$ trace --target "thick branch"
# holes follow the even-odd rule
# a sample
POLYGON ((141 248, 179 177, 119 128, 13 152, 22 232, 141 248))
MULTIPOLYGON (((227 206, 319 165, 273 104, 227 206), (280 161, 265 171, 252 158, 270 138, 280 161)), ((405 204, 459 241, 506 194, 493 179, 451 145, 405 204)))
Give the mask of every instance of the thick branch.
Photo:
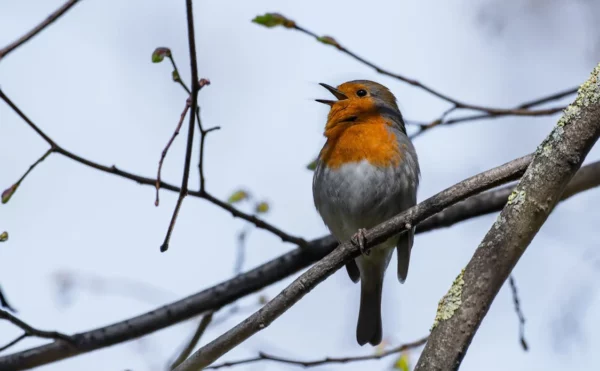
POLYGON ((550 135, 539 147, 531 164, 510 197, 497 220, 482 241, 471 260, 455 281, 448 293, 440 302, 431 335, 415 369, 416 371, 457 370, 479 326, 497 293, 524 252, 559 200, 567 185, 600 135, 600 63, 594 70, 589 80, 581 86, 576 100, 567 109, 550 135))
POLYGON ((75 5, 80 0, 69 0, 63 5, 54 12, 47 17, 44 21, 39 24, 27 33, 12 43, 0 50, 0 60, 13 51, 25 43, 30 40, 59 18, 75 5))
MULTIPOLYGON (((332 235, 310 241, 305 248, 297 248, 252 270, 193 295, 144 314, 104 327, 71 336, 77 345, 77 349, 67 348, 56 342, 9 355, 0 358, 0 371, 17 370, 38 366, 123 342, 135 339, 191 318, 205 312, 218 309, 295 273, 327 255, 338 245, 332 235)), ((512 188, 505 188, 498 191, 492 191, 474 196, 445 210, 433 217, 427 219, 417 226, 417 233, 422 233, 501 210, 512 188)), ((596 162, 581 169, 569 185, 563 196, 565 198, 582 191, 600 186, 600 162, 596 162)))

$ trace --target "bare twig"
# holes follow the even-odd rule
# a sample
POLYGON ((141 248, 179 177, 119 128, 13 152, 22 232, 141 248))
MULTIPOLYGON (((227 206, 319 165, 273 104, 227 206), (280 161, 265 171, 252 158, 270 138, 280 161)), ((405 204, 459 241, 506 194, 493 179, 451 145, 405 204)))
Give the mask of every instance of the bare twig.
POLYGON ((3 192, 2 193, 2 203, 6 203, 9 200, 20 185, 28 175, 36 166, 42 162, 53 152, 54 152, 54 148, 50 147, 52 148, 49 149, 29 167, 27 171, 21 176, 17 182, 16 182, 10 187, 3 192))
POLYGON ((156 191, 155 206, 159 206, 159 193, 161 181, 161 172, 164 160, 169 149, 179 132, 183 123, 185 117, 190 107, 190 102, 186 101, 185 107, 181 115, 175 130, 167 143, 166 147, 162 151, 157 172, 157 177, 155 185, 156 191))
POLYGON ((168 53, 167 56, 171 63, 173 68, 173 77, 177 76, 176 80, 174 77, 175 81, 180 84, 181 87, 186 91, 188 96, 191 96, 191 90, 190 90, 182 79, 175 61, 172 55, 172 53, 168 53))
MULTIPOLYGON (((496 114, 485 113, 481 114, 471 115, 445 120, 441 119, 428 124, 415 122, 412 123, 420 126, 420 130, 413 136, 418 136, 423 131, 427 130, 434 126, 441 125, 449 125, 464 122, 478 120, 499 118, 509 116, 506 114, 496 114)), ((575 87, 537 99, 523 103, 515 107, 515 109, 526 109, 547 103, 554 100, 558 100, 564 98, 577 92, 578 87, 575 87)), ((555 112, 551 112, 548 114, 559 113, 565 107, 557 107, 552 109, 555 112)))
POLYGON ((176 359, 170 366, 170 370, 174 369, 189 356, 198 343, 200 339, 204 333, 211 322, 213 317, 214 312, 210 312, 202 317, 195 332, 192 337, 176 359))
POLYGON ((39 330, 29 325, 23 321, 6 311, 0 309, 0 318, 6 320, 10 322, 21 329, 25 332, 27 336, 34 336, 48 339, 61 340, 66 342, 70 344, 74 344, 73 340, 70 336, 54 331, 47 331, 39 330))
POLYGON ((509 282, 515 310, 519 320, 519 333, 520 343, 524 351, 528 351, 528 345, 526 341, 524 331, 525 333, 525 323, 526 321, 520 305, 520 302, 516 285, 516 282, 512 273, 509 277, 509 282))
POLYGON ((31 39, 42 31, 63 15, 77 3, 80 1, 78 0, 69 0, 54 12, 47 17, 46 19, 24 35, 10 44, 0 50, 0 60, 7 56, 8 54, 16 49, 31 39))
POLYGON ((21 341, 22 340, 28 337, 28 335, 27 333, 23 333, 23 334, 19 336, 10 342, 0 348, 0 352, 1 352, 15 345, 21 341))
MULTIPOLYGON (((203 165, 205 142, 207 134, 213 131, 219 130, 221 128, 219 126, 213 127, 205 130, 203 127, 200 115, 200 107, 196 107, 196 115, 200 137, 199 164, 198 164, 200 180, 200 190, 201 192, 205 190, 205 181, 203 165)), ((188 96, 191 96, 191 91, 183 81, 180 76, 180 74, 173 56, 171 52, 167 56, 171 62, 173 69, 173 76, 175 81, 179 83, 182 88, 187 92, 188 96)), ((205 86, 210 84, 210 80, 203 78, 198 83, 198 90, 201 90, 205 86)))
MULTIPOLYGON (((173 231, 179 211, 181 207, 183 200, 188 194, 188 185, 194 133, 196 115, 191 114, 189 122, 187 143, 182 183, 178 199, 163 243, 160 248, 161 253, 167 251, 169 246, 170 237, 173 231)), ((197 100, 199 89, 195 39, 192 0, 186 0, 187 25, 188 33, 189 48, 191 71, 191 86, 190 105, 192 112, 197 112, 197 100)))
MULTIPOLYGON (((198 350, 178 367, 175 371, 189 371, 202 369, 208 366, 224 354, 250 337, 269 326, 273 321, 290 308, 317 285, 343 266, 346 262, 360 254, 360 248, 348 240, 338 246, 335 250, 304 273, 261 309, 227 332, 198 350)), ((365 235, 367 249, 387 240, 393 236, 404 232, 434 214, 453 204, 485 190, 516 179, 521 176, 532 159, 532 155, 528 155, 465 180, 443 191, 379 225, 368 230, 365 235)))
POLYGON ((0 305, 3 309, 4 308, 11 310, 9 311, 16 312, 16 309, 12 306, 11 306, 7 300, 5 295, 2 289, 0 287, 0 305))
POLYGON ((432 95, 437 97, 452 104, 454 109, 466 109, 485 112, 491 115, 505 115, 528 116, 535 116, 548 115, 556 112, 562 108, 556 108, 537 110, 530 110, 526 108, 520 108, 512 109, 489 107, 472 104, 460 101, 438 91, 416 80, 397 73, 392 72, 379 66, 374 63, 369 61, 346 48, 339 43, 334 39, 328 36, 320 37, 315 33, 307 29, 296 24, 295 22, 288 20, 290 22, 288 28, 294 29, 312 37, 326 44, 333 46, 343 53, 349 56, 363 64, 374 69, 378 73, 391 77, 404 82, 421 89, 432 95))
POLYGON ((380 353, 362 356, 342 357, 327 357, 323 359, 310 361, 303 361, 271 355, 262 352, 256 357, 246 359, 237 361, 227 362, 212 366, 206 367, 206 369, 216 369, 235 366, 262 361, 271 361, 299 366, 306 367, 304 368, 319 366, 326 364, 347 363, 361 361, 377 360, 382 358, 408 350, 420 347, 426 343, 428 337, 425 337, 416 341, 398 346, 380 353))
POLYGON ((457 278, 440 305, 429 340, 416 366, 415 371, 446 370, 457 370, 480 324, 499 290, 559 200, 567 185, 600 135, 600 63, 593 71, 590 77, 580 88, 576 100, 566 109, 565 113, 548 137, 540 145, 531 164, 510 197, 503 210, 476 250, 474 256, 457 278))
MULTIPOLYGON (((131 180, 144 185, 156 186, 156 179, 145 177, 121 170, 115 166, 106 166, 84 158, 73 153, 60 146, 55 142, 26 116, 4 92, 0 88, 0 98, 40 136, 52 147, 54 148, 54 152, 62 155, 76 162, 97 170, 131 180)), ((258 228, 268 231, 280 238, 282 241, 292 243, 301 246, 306 246, 307 242, 303 239, 289 234, 257 217, 251 214, 245 213, 241 211, 229 204, 220 200, 206 191, 189 191, 187 195, 204 199, 229 212, 233 216, 247 221, 253 224, 258 228)), ((160 180, 160 188, 176 192, 181 192, 181 188, 160 180)), ((211 131, 215 128, 211 128, 206 131, 211 131)))
MULTIPOLYGON (((35 367, 137 338, 209 311, 219 309, 305 268, 332 252, 338 244, 332 235, 310 241, 304 248, 297 248, 238 276, 183 299, 132 318, 104 327, 74 335, 78 340, 78 349, 67 348, 56 342, 51 344, 33 348, 0 358, 0 369, 9 371, 35 367)), ((445 210, 433 217, 427 219, 417 226, 416 233, 423 233, 437 228, 446 227, 478 216, 485 215, 501 210, 513 188, 508 187, 474 196, 445 210)), ((596 162, 580 169, 563 194, 563 200, 577 193, 600 186, 600 162, 596 162)))
POLYGON ((239 232, 237 238, 238 238, 238 242, 236 259, 234 267, 234 275, 239 275, 242 271, 243 265, 245 261, 246 251, 246 242, 248 234, 251 232, 251 229, 246 226, 239 232))

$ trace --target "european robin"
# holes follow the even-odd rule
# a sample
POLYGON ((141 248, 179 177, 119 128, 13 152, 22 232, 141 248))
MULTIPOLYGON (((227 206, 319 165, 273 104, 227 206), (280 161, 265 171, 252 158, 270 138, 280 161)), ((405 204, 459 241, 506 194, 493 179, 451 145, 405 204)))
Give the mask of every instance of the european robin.
POLYGON ((358 344, 378 345, 382 340, 381 299, 384 276, 395 246, 398 259, 397 277, 402 284, 407 278, 410 255, 414 237, 414 227, 402 235, 393 237, 367 252, 363 252, 365 240, 364 233, 368 229, 415 205, 420 172, 416 151, 407 135, 404 122, 395 97, 386 86, 367 80, 357 80, 344 83, 336 88, 325 84, 320 84, 331 92, 338 100, 316 100, 331 107, 327 119, 324 135, 327 140, 319 155, 313 179, 313 195, 315 205, 324 222, 339 242, 350 240, 358 245, 363 253, 345 266, 352 282, 361 281, 361 297, 356 335, 358 344))

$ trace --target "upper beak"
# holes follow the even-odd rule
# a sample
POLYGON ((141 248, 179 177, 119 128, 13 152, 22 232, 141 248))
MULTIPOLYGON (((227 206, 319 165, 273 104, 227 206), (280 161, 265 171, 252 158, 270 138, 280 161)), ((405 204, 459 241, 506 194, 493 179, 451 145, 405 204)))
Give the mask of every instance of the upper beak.
MULTIPOLYGON (((322 86, 328 90, 339 100, 344 100, 349 98, 343 93, 337 89, 331 86, 324 83, 318 83, 322 86)), ((336 101, 320 99, 316 99, 317 102, 323 103, 332 106, 336 101)))

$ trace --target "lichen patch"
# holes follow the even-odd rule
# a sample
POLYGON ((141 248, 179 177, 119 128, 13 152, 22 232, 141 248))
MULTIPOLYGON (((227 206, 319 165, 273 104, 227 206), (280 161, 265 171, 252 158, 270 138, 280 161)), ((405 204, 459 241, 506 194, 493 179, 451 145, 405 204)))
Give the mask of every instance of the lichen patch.
POLYGON ((463 268, 460 273, 454 281, 450 289, 439 302, 436 315, 431 330, 432 330, 442 321, 450 319, 454 314, 456 310, 458 310, 462 303, 462 292, 464 284, 463 276, 465 271, 463 268))

